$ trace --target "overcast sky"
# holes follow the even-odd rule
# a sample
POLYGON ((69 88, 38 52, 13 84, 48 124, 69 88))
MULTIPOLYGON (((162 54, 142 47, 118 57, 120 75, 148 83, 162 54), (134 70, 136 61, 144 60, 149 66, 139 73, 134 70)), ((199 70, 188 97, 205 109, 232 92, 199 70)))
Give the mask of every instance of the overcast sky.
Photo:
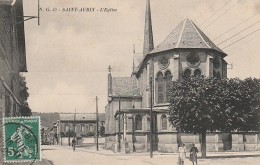
MULTIPOLYGON (((130 76, 132 70, 133 48, 134 43, 136 48, 136 53, 142 53, 143 39, 145 6, 146 0, 41 0, 40 5, 42 9, 40 13, 40 26, 38 26, 36 19, 25 22, 26 43, 27 61, 28 73, 23 73, 26 77, 30 95, 29 100, 29 104, 33 112, 74 112, 75 108, 78 112, 95 112, 95 97, 98 96, 99 100, 99 111, 104 112, 107 101, 107 72, 108 65, 112 65, 112 76, 130 76), (63 8, 72 8, 70 7, 87 8, 95 8, 95 12, 62 12, 63 8), (111 8, 118 10, 115 12, 99 12, 100 8, 111 8), (46 11, 46 8, 53 9, 58 8, 55 12, 46 11)), ((231 39, 218 46, 224 48, 250 33, 260 28, 260 23, 256 23, 260 18, 260 0, 151 0, 152 21, 155 47, 185 18, 189 18, 216 44, 220 43, 230 37, 234 35, 231 39), (249 18, 250 19, 236 28, 214 40, 213 39, 224 33, 228 30, 249 18), (237 33, 251 25, 253 26, 239 34, 237 33)), ((241 78, 250 77, 260 77, 259 67, 260 61, 260 30, 250 36, 224 49, 227 54, 226 60, 229 64, 233 64, 233 69, 228 69, 228 77, 237 77, 241 78)), ((24 15, 37 15, 37 1, 33 0, 24 0, 24 15)))

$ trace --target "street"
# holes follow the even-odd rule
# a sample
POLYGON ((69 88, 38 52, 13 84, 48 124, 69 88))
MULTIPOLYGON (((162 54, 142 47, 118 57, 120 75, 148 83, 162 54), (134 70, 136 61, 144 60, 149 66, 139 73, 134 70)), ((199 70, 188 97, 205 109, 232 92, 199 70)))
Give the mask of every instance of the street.
MULTIPOLYGON (((102 165, 111 164, 130 165, 134 164, 155 165, 163 164, 164 165, 170 165, 177 164, 177 160, 178 156, 177 154, 162 154, 155 152, 152 160, 149 156, 149 153, 144 153, 124 154, 114 153, 110 151, 104 150, 100 147, 100 151, 96 151, 94 147, 90 148, 76 148, 75 152, 68 146, 64 147, 58 146, 42 146, 42 158, 48 160, 48 161, 45 161, 47 165, 51 164, 58 165, 89 165, 98 164, 102 165), (51 163, 47 162, 50 161, 51 163)), ((225 152, 215 153, 208 153, 209 158, 205 159, 199 159, 198 162, 199 165, 222 165, 229 164, 244 165, 248 164, 253 165, 259 165, 260 157, 260 152, 258 151, 256 152, 243 152, 235 153, 229 152, 223 153, 225 152)), ((192 164, 187 158, 184 165, 188 165, 192 164)))

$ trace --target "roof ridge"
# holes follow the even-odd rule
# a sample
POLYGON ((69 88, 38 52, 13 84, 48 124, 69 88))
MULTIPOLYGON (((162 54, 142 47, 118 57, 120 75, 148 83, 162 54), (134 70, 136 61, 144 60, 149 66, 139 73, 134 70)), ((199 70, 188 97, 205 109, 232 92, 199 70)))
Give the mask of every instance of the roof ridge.
MULTIPOLYGON (((210 46, 208 42, 206 42, 206 41, 202 36, 199 30, 198 29, 198 28, 194 23, 193 21, 189 20, 196 31, 199 35, 201 39, 202 39, 209 48, 214 48, 210 46)), ((212 41, 211 40, 211 42, 212 42, 212 41)))
POLYGON ((182 37, 183 35, 182 36, 185 26, 185 25, 188 19, 186 17, 184 21, 183 20, 182 30, 181 28, 181 33, 179 35, 178 41, 175 47, 176 48, 178 48, 182 37))

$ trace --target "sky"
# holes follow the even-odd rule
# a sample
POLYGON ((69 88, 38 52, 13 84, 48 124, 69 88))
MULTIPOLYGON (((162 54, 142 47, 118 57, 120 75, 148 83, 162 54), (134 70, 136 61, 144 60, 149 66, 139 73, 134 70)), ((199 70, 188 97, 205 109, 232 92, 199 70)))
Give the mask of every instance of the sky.
MULTIPOLYGON (((40 0, 40 27, 37 19, 30 20, 25 22, 26 52, 28 73, 23 73, 26 79, 30 95, 28 101, 33 112, 70 112, 93 113, 96 109, 96 95, 98 98, 98 106, 99 112, 104 112, 107 101, 107 82, 108 66, 111 65, 112 69, 112 76, 131 76, 133 56, 138 56, 142 51, 143 41, 145 9, 146 0, 40 0), (71 11, 67 11, 68 8, 75 8, 89 10, 89 12, 71 11), (100 12, 101 8, 113 9, 113 12, 100 12), (133 45, 135 45, 135 54, 133 54, 133 45), (94 12, 90 12, 90 8, 94 8, 94 12)), ((247 77, 260 77, 259 65, 260 63, 260 29, 260 21, 260 0, 150 0, 151 4, 152 20, 154 40, 154 45, 156 46, 165 39, 170 32, 183 20, 187 18, 191 19, 210 39, 229 55, 224 59, 229 63, 228 76, 230 78, 237 77, 243 79, 247 77), (244 21, 244 23, 233 29, 232 28, 244 21), (251 35, 243 39, 242 38, 251 33, 251 35)), ((31 16, 37 16, 38 2, 34 0, 24 0, 24 15, 31 16)))

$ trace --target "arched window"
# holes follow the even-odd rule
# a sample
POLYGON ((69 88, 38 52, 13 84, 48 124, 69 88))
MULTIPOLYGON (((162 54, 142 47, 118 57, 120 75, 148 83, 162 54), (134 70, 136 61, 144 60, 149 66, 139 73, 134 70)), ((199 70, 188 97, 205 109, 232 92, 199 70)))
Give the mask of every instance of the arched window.
POLYGON ((167 130, 167 117, 164 113, 161 117, 161 130, 167 130))
POLYGON ((185 69, 183 73, 183 77, 186 78, 191 76, 191 71, 188 67, 187 69, 185 69))
POLYGON ((165 86, 164 83, 164 78, 162 73, 160 71, 157 75, 157 102, 158 104, 163 103, 164 103, 164 91, 165 93, 164 86, 165 86))
POLYGON ((85 125, 81 125, 81 131, 84 132, 85 130, 85 125))
POLYGON ((164 101, 168 102, 169 91, 171 84, 172 80, 172 76, 170 71, 166 71, 165 76, 165 86, 166 92, 165 90, 166 96, 166 100, 164 101))
POLYGON ((142 130, 142 116, 138 114, 137 116, 136 114, 135 121, 135 130, 142 130))
POLYGON ((151 116, 147 115, 147 131, 150 131, 150 117, 151 116))
POLYGON ((197 78, 200 78, 201 77, 201 73, 200 69, 196 69, 194 72, 194 76, 197 78))

